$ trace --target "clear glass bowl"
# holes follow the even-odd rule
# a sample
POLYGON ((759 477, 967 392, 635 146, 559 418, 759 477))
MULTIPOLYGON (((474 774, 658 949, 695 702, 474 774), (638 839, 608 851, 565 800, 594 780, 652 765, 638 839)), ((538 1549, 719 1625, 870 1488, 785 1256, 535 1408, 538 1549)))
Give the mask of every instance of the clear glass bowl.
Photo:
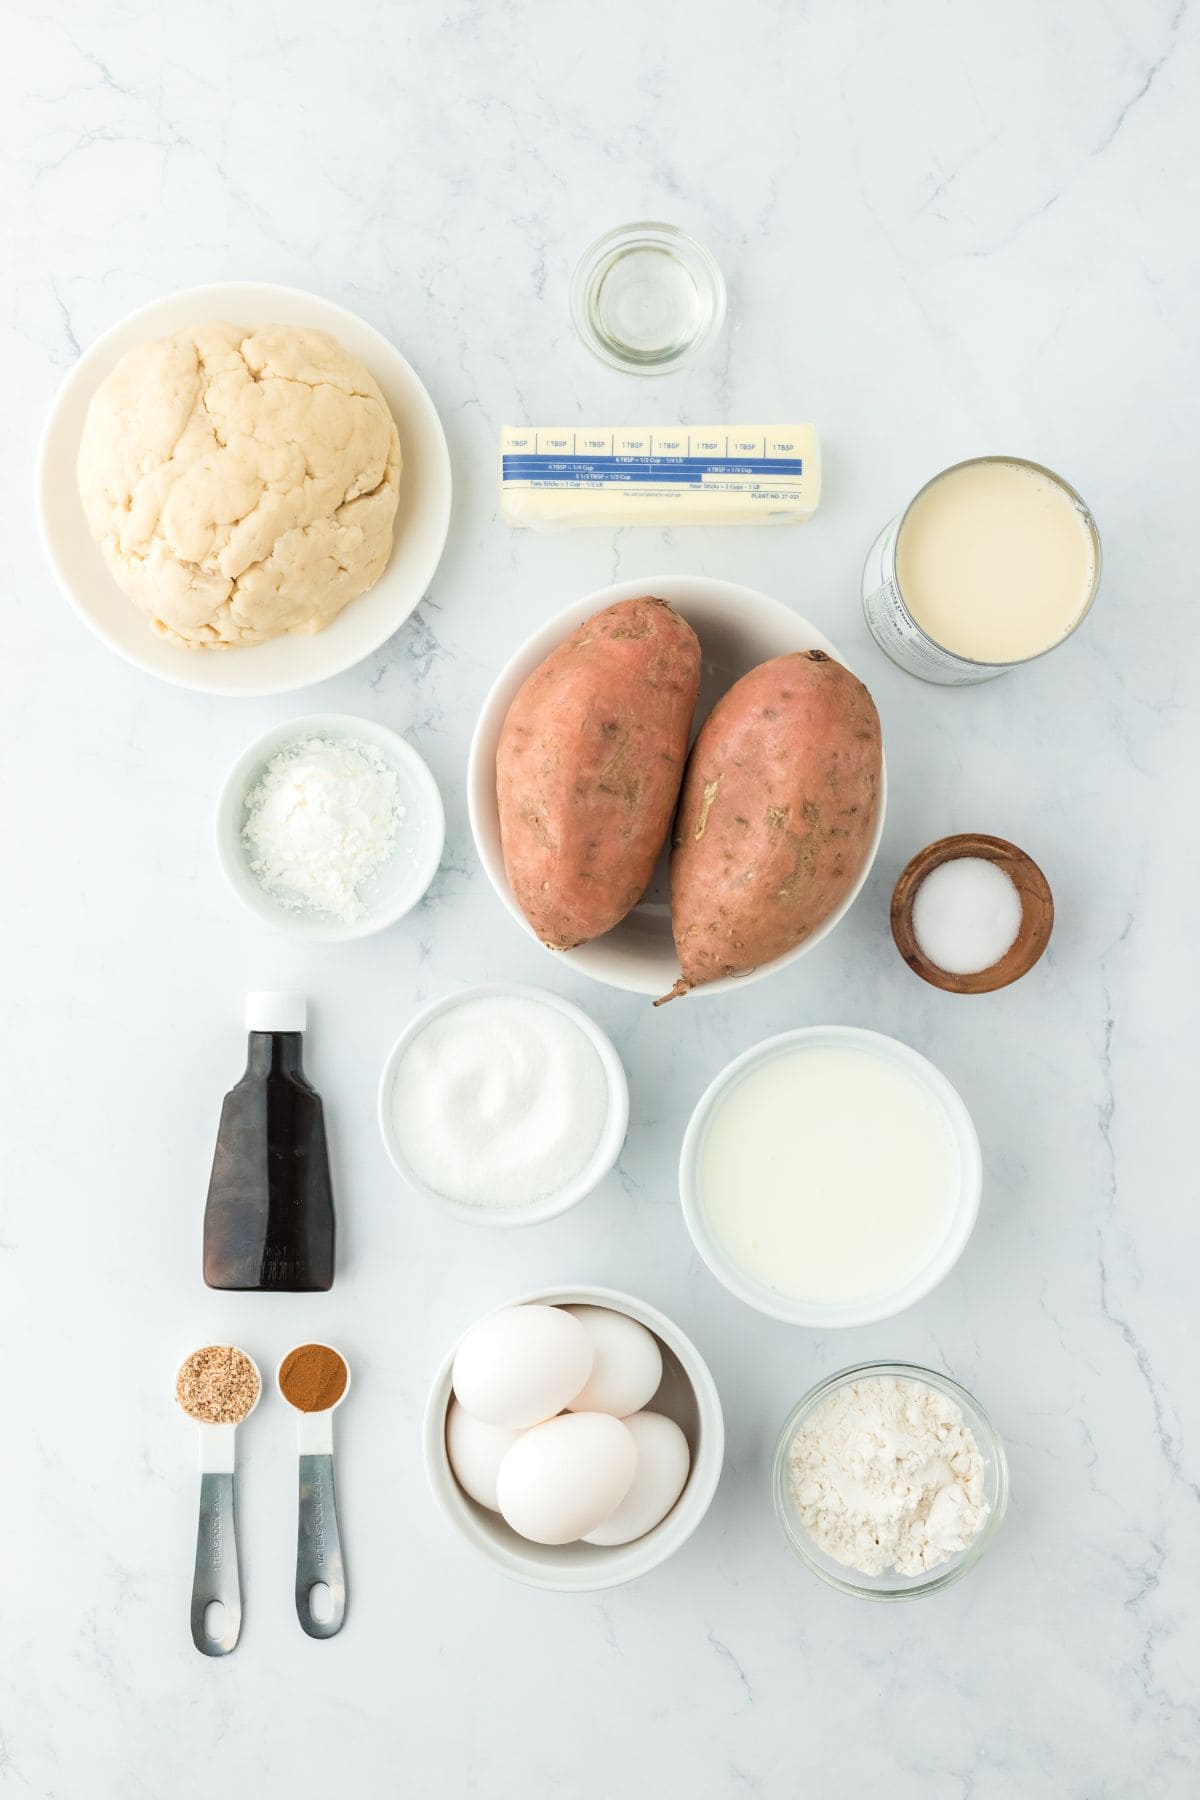
POLYGON ((703 244, 672 225, 656 222, 639 222, 615 228, 598 240, 582 255, 572 278, 570 301, 573 322, 585 344, 604 362, 623 371, 644 374, 664 374, 694 360, 711 341, 723 322, 726 302, 725 285, 718 265, 703 244))
POLYGON ((894 1601, 935 1593, 955 1583, 977 1564, 995 1538, 1006 1511, 1009 1488, 1008 1467, 1004 1447, 992 1423, 972 1395, 947 1376, 912 1364, 877 1362, 860 1365, 840 1371, 811 1389, 790 1413, 779 1435, 772 1464, 772 1492, 776 1512, 791 1548, 813 1573, 841 1592, 871 1600, 894 1601), (800 1519, 792 1494, 788 1474, 788 1453, 797 1431, 810 1415, 838 1389, 852 1381, 873 1376, 895 1377, 934 1387, 957 1403, 978 1445, 984 1461, 984 1491, 990 1512, 980 1532, 965 1549, 925 1575, 910 1578, 891 1570, 879 1576, 864 1575, 834 1560, 817 1546, 800 1519))

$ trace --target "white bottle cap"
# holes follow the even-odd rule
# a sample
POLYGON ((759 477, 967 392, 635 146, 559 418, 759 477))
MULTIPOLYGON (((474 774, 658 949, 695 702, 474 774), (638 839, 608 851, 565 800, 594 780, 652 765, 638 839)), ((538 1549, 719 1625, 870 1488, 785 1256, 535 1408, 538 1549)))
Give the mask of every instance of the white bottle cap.
POLYGON ((246 995, 245 1026, 248 1032, 303 1032, 306 1027, 306 999, 304 994, 292 992, 252 991, 246 995))

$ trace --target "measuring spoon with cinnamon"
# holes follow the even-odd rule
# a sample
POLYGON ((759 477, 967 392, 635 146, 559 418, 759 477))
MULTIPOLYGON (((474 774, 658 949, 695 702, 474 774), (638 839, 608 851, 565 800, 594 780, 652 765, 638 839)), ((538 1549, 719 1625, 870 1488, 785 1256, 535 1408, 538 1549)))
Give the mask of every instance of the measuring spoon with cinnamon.
POLYGON ((347 1359, 330 1345, 312 1342, 297 1346, 283 1357, 276 1372, 280 1395, 297 1411, 297 1438, 299 1458, 298 1521, 295 1602, 300 1625, 310 1637, 322 1639, 337 1635, 345 1619, 346 1583, 336 1509, 333 1456, 333 1413, 349 1392, 350 1374, 347 1359))

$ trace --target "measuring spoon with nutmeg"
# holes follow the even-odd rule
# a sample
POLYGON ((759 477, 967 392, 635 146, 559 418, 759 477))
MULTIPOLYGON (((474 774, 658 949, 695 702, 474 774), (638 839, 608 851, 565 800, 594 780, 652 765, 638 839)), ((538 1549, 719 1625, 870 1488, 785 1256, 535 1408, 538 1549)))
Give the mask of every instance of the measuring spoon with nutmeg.
POLYGON ((280 1394, 297 1411, 298 1476, 298 1519, 295 1603, 300 1625, 311 1638, 326 1639, 338 1634, 343 1624, 346 1610, 346 1581, 337 1519, 333 1459, 333 1413, 350 1391, 349 1363, 337 1349, 318 1342, 296 1346, 281 1359, 276 1376, 280 1394))
POLYGON ((233 1345, 209 1345, 193 1352, 178 1367, 174 1395, 182 1410, 198 1425, 201 1479, 198 1531, 190 1611, 191 1640, 201 1653, 213 1657, 229 1654, 239 1641, 242 1611, 234 1500, 235 1444, 237 1427, 252 1413, 261 1395, 261 1375, 253 1359, 233 1345))

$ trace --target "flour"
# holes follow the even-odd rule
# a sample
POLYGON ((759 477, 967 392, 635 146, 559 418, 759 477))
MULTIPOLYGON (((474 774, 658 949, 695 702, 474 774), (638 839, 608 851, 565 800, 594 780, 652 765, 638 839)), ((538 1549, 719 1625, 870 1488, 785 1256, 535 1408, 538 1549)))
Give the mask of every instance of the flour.
POLYGON ((989 1510, 984 1497, 984 1459, 958 1405, 940 1390, 914 1380, 882 1376, 860 1378, 833 1392, 796 1434, 789 1451, 790 1486, 801 1520, 818 1547, 836 1561, 865 1575, 880 1575, 893 1568, 902 1575, 919 1575, 934 1569, 965 1548, 983 1527, 989 1510))
POLYGON ((258 785, 246 797, 247 817, 242 834, 251 853, 250 870, 279 903, 293 910, 311 908, 351 924, 368 910, 358 890, 390 857, 405 809, 398 802, 396 776, 376 751, 365 744, 314 738, 287 747, 270 760, 258 785))

